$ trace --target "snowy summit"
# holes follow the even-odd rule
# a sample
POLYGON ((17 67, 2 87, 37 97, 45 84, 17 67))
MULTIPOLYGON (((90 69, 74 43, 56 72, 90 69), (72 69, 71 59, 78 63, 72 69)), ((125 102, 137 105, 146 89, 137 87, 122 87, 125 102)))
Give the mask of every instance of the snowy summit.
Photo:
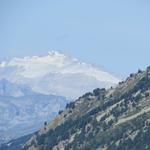
POLYGON ((107 88, 116 84, 120 81, 119 80, 118 78, 105 71, 104 71, 99 68, 87 63, 82 62, 77 59, 63 54, 56 51, 51 51, 47 53, 49 54, 48 55, 42 56, 36 56, 20 58, 13 58, 12 60, 3 62, 0 65, 0 79, 4 79, 5 78, 10 81, 14 83, 25 84, 32 88, 33 91, 38 92, 45 94, 52 94, 61 95, 70 98, 76 98, 81 95, 88 91, 90 91, 94 88, 100 87, 104 87, 107 88))

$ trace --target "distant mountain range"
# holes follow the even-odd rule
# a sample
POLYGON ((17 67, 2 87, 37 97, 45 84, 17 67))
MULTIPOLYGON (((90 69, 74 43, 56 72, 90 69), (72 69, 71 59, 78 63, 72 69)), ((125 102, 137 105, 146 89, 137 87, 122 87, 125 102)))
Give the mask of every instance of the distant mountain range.
POLYGON ((34 132, 41 127, 44 123, 44 122, 52 119, 57 115, 59 110, 63 109, 68 101, 65 97, 53 95, 46 95, 39 93, 34 92, 29 88, 27 86, 14 84, 6 80, 2 80, 1 82, 0 80, 0 143, 2 143, 21 136, 29 134, 34 132))
POLYGON ((49 55, 42 56, 38 56, 19 58, 14 58, 9 61, 4 61, 0 63, 0 143, 6 142, 13 139, 32 133, 36 131, 41 127, 42 127, 45 121, 49 121, 55 117, 58 113, 58 111, 64 109, 65 105, 74 99, 78 97, 84 93, 90 91, 94 88, 99 87, 103 87, 107 88, 115 85, 120 81, 118 78, 103 70, 90 64, 85 63, 73 58, 57 52, 52 51, 47 54, 49 55))
POLYGON ((25 150, 150 150, 150 141, 149 143, 150 136, 150 67, 146 67, 148 68, 144 71, 139 70, 137 74, 131 74, 126 80, 119 83, 116 87, 108 89, 95 89, 93 92, 87 93, 82 96, 74 102, 66 105, 66 109, 60 113, 53 121, 42 126, 44 127, 34 134, 11 142, 0 148, 3 150, 18 150, 16 149, 25 150))

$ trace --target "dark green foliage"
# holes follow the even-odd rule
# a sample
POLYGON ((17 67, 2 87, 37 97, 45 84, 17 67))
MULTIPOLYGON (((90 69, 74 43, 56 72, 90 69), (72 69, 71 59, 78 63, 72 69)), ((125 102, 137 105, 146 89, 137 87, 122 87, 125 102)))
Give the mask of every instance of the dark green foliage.
POLYGON ((148 66, 147 68, 148 72, 150 70, 150 66, 148 66))
POLYGON ((37 136, 38 145, 39 144, 40 145, 44 144, 44 143, 46 136, 47 135, 43 134, 39 136, 37 136))
POLYGON ((138 69, 138 73, 142 73, 142 70, 138 69))
POLYGON ((47 122, 45 120, 44 125, 45 126, 47 126, 47 122))
POLYGON ((58 113, 59 115, 63 113, 63 110, 60 110, 58 113))
POLYGON ((66 105, 66 110, 67 108, 74 109, 75 107, 75 102, 70 102, 70 103, 66 105))
POLYGON ((118 83, 120 84, 118 85, 121 85, 125 82, 123 81, 118 83))
POLYGON ((98 97, 98 100, 104 100, 105 98, 106 89, 104 88, 100 89, 98 88, 94 90, 93 91, 94 96, 98 97))
POLYGON ((150 95, 150 93, 146 92, 145 95, 145 97, 149 97, 150 95))
POLYGON ((85 94, 81 97, 83 98, 90 97, 88 96, 93 96, 93 93, 89 92, 85 94))
POLYGON ((112 108, 111 114, 113 114, 113 116, 117 118, 118 117, 122 114, 127 111, 127 106, 125 101, 125 105, 124 103, 123 107, 119 106, 114 108, 113 110, 112 108))
POLYGON ((130 75, 131 78, 135 76, 134 75, 132 72, 130 75))
POLYGON ((103 96, 105 94, 106 90, 105 88, 100 89, 98 88, 94 90, 93 89, 93 94, 96 96, 98 96, 102 94, 103 96))

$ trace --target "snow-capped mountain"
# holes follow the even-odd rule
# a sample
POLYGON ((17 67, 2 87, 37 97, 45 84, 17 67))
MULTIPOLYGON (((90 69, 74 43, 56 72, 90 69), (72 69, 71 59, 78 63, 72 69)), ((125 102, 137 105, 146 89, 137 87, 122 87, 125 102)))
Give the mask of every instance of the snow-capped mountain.
POLYGON ((42 56, 38 56, 19 58, 13 58, 12 60, 8 61, 1 62, 0 67, 0 79, 6 79, 12 82, 13 83, 23 84, 27 84, 33 91, 42 93, 43 94, 50 94, 61 95, 73 99, 78 97, 86 92, 91 90, 97 87, 106 87, 106 88, 116 84, 120 81, 119 80, 118 78, 105 71, 104 71, 99 68, 87 63, 82 62, 76 59, 55 51, 52 51, 47 54, 49 55, 42 56))

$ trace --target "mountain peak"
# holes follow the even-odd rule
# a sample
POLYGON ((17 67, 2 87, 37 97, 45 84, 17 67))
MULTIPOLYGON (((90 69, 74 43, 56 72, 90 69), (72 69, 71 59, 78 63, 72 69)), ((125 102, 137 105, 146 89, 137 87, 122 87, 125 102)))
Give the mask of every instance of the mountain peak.
POLYGON ((36 56, 20 58, 14 58, 8 61, 4 62, 1 63, 0 71, 2 72, 0 79, 5 78, 11 81, 11 82, 15 82, 23 84, 29 84, 32 89, 36 92, 39 92, 45 94, 49 94, 53 93, 67 97, 76 98, 84 93, 93 89, 94 88, 99 87, 103 87, 107 88, 116 84, 121 80, 100 68, 93 65, 92 64, 81 61, 73 57, 64 54, 57 51, 48 51, 48 55, 40 56, 36 56))
POLYGON ((66 56, 64 54, 58 51, 52 50, 50 51, 48 51, 48 55, 51 56, 66 56))

